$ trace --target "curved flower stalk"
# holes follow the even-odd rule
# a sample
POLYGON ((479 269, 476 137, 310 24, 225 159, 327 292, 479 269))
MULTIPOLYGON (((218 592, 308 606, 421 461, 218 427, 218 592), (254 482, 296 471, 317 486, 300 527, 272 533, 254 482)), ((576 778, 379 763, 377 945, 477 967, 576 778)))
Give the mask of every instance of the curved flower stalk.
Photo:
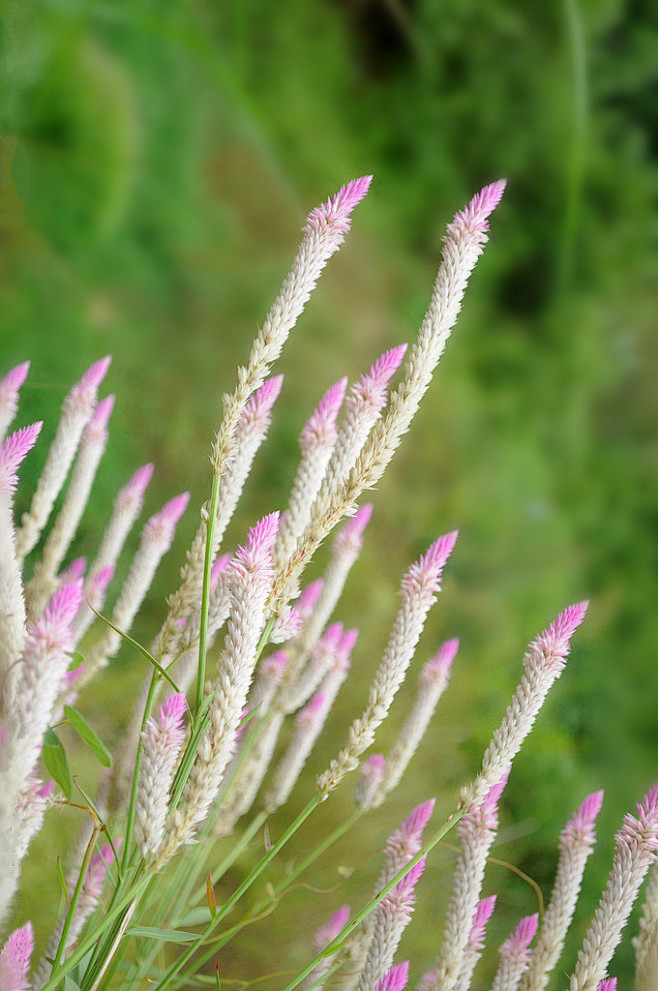
POLYGON ((437 540, 403 578, 400 593, 402 604, 395 621, 382 661, 374 679, 363 714, 353 722, 348 735, 348 743, 318 779, 317 785, 319 792, 332 792, 345 775, 358 767, 360 757, 373 743, 376 730, 387 715, 412 659, 430 607, 436 601, 443 569, 457 540, 457 532, 453 531, 437 540))
POLYGON ((640 924, 640 934, 632 940, 636 953, 636 982, 639 991, 651 991, 651 986, 658 972, 658 861, 652 868, 649 882, 647 886, 640 924))
POLYGON ((97 391, 108 370, 111 359, 108 355, 91 366, 69 393, 63 403, 61 419, 29 510, 22 518, 21 526, 16 535, 16 557, 21 561, 34 547, 49 517, 58 494, 61 490, 78 447, 83 430, 91 418, 96 404, 97 391))
POLYGON ((458 826, 461 848, 453 879, 453 891, 447 911, 441 948, 432 982, 427 984, 427 991, 454 991, 467 964, 467 952, 470 952, 469 940, 475 921, 487 859, 498 828, 498 803, 509 774, 505 772, 502 778, 490 789, 481 805, 472 809, 464 815, 458 826))
POLYGON ((529 947, 537 931, 538 923, 538 914, 533 914, 522 919, 518 926, 500 948, 500 963, 492 987, 492 991, 516 991, 520 980, 528 965, 530 957, 530 951, 529 947))
MULTIPOLYGON (((237 431, 242 413, 252 394, 262 386, 311 294, 329 258, 338 250, 351 226, 350 214, 368 192, 373 176, 364 176, 343 186, 335 196, 310 213, 304 230, 304 237, 290 271, 252 346, 247 365, 238 369, 238 383, 233 393, 225 396, 223 416, 213 448, 211 459, 215 476, 221 480, 235 455, 237 444, 237 431)), ((197 532, 181 575, 181 586, 169 599, 169 613, 158 638, 158 655, 167 652, 176 636, 178 619, 189 614, 201 598, 207 530, 203 522, 197 532)), ((295 597, 291 594, 286 601, 295 597)))
POLYGON ((145 859, 153 856, 161 844, 164 827, 169 805, 169 794, 175 770, 185 740, 184 715, 187 706, 184 693, 177 693, 166 700, 160 709, 157 718, 150 717, 144 734, 141 765, 136 800, 135 839, 145 859))
POLYGON ((182 808, 176 810, 171 817, 171 827, 158 854, 158 866, 166 863, 181 845, 192 841, 196 825, 204 820, 218 793, 225 771, 235 747, 236 735, 252 678, 258 643, 265 624, 265 604, 270 591, 273 573, 271 554, 277 534, 279 513, 272 513, 264 518, 249 531, 246 544, 239 548, 230 565, 231 579, 231 613, 228 620, 224 648, 219 661, 213 699, 209 709, 210 725, 203 738, 185 790, 182 808))
MULTIPOLYGON (((142 532, 141 540, 118 600, 113 610, 111 619, 112 625, 124 632, 128 631, 152 581, 161 559, 171 546, 177 525, 189 502, 189 493, 184 493, 168 501, 164 507, 147 521, 142 532)), ((88 665, 85 680, 89 679, 98 669, 104 667, 117 652, 121 643, 121 635, 107 625, 100 638, 90 649, 87 659, 88 665)))
POLYGON ((301 460, 293 484, 287 508, 281 519, 281 525, 274 555, 277 565, 285 561, 294 549, 296 541, 310 521, 310 510, 324 477, 337 437, 336 421, 344 399, 348 379, 344 377, 328 389, 304 427, 300 437, 301 460))
MULTIPOLYGON (((3 684, 9 670, 21 654, 26 634, 26 612, 21 571, 15 548, 15 534, 13 522, 13 493, 17 485, 17 469, 37 441, 43 423, 39 421, 16 432, 6 439, 0 448, 0 684, 3 684)), ((0 695, 0 714, 2 711, 2 695, 0 695)))
POLYGON ((524 659, 524 674, 511 703, 499 728, 494 732, 492 740, 483 757, 482 769, 473 783, 461 791, 460 806, 467 810, 479 804, 487 792, 507 770, 530 731, 551 687, 564 669, 570 650, 570 639, 583 620, 589 604, 585 601, 566 608, 550 626, 531 643, 524 659))
POLYGON ((459 647, 459 640, 455 638, 445 642, 431 660, 426 663, 419 676, 419 689, 410 712, 401 729, 391 753, 385 762, 385 770, 376 792, 364 793, 359 803, 364 810, 379 807, 386 797, 399 783, 425 733, 440 698, 448 683, 452 663, 459 647))
POLYGON ((599 791, 588 796, 566 825, 560 837, 560 854, 554 886, 550 901, 543 918, 538 942, 531 955, 529 966, 522 978, 521 991, 543 991, 560 956, 572 920, 580 890, 586 863, 593 849, 596 838, 594 825, 602 804, 603 792, 599 791))
POLYGON ((658 844, 658 786, 654 786, 648 793, 641 804, 637 805, 637 818, 629 814, 624 817, 624 824, 616 839, 616 850, 610 875, 591 924, 585 936, 569 986, 569 991, 595 991, 601 981, 605 979, 608 965, 618 944, 643 880, 655 861, 658 844))
POLYGON ((18 400, 20 389, 26 379, 30 366, 30 361, 25 361, 9 371, 0 382, 0 443, 4 440, 8 429, 12 422, 18 409, 18 400))
POLYGON ((45 543, 41 559, 35 566, 34 575, 26 590, 31 618, 40 614, 47 600, 56 588, 58 571, 80 523, 100 461, 106 447, 108 435, 107 426, 115 401, 114 395, 110 395, 99 403, 90 421, 83 431, 80 445, 63 505, 45 543))
POLYGON ((363 491, 376 485, 408 429, 429 384, 460 310, 467 283, 488 238, 489 217, 501 200, 506 182, 502 180, 484 187, 471 201, 465 209, 457 213, 444 238, 444 249, 430 304, 420 329, 418 339, 408 352, 400 385, 391 395, 386 415, 374 426, 349 476, 336 492, 324 488, 312 510, 312 521, 298 541, 294 554, 278 573, 273 592, 272 610, 276 612, 279 604, 293 598, 303 569, 315 550, 342 517, 353 512, 363 491))
POLYGON ((31 923, 27 922, 24 926, 14 931, 9 937, 0 954, 0 988, 4 991, 28 991, 29 985, 28 977, 31 957, 34 947, 34 937, 31 923))

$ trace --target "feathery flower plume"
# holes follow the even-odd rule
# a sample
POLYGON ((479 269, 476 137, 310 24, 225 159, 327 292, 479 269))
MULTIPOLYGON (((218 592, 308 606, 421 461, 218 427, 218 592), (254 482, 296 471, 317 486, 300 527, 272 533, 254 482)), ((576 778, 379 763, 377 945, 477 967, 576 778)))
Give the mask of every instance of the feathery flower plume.
POLYGON ((345 394, 348 378, 342 378, 327 391, 302 430, 300 438, 301 459, 292 488, 287 509, 282 518, 280 531, 275 550, 275 560, 278 565, 282 564, 293 551, 296 541, 310 521, 312 506, 321 484, 337 437, 336 422, 345 394))
POLYGON ((16 551, 18 560, 22 560, 34 547, 49 517, 56 499, 63 485, 78 447, 83 430, 91 418, 95 406, 97 390, 107 372, 111 360, 109 356, 95 363, 72 388, 62 405, 62 415, 41 476, 29 510, 22 518, 22 524, 16 535, 16 551))
MULTIPOLYGON (((455 991, 466 991, 470 988, 474 969, 484 950, 486 927, 495 907, 496 899, 495 895, 480 900, 477 905, 464 953, 462 968, 455 987, 455 991)), ((436 981, 437 973, 435 969, 424 977, 419 986, 419 991, 423 991, 427 987, 433 987, 436 981)))
POLYGON ((58 574, 58 584, 66 584, 76 579, 84 577, 87 566, 87 561, 86 557, 82 556, 74 559, 64 570, 58 574))
MULTIPOLYGON (((316 933, 313 940, 314 950, 319 953, 335 939, 347 923, 350 915, 350 907, 346 905, 338 909, 325 924, 316 933)), ((334 953, 321 961, 308 976, 304 984, 305 988, 310 989, 316 987, 322 987, 323 980, 335 958, 334 953)))
POLYGON ((40 614, 45 603, 56 587, 58 571, 77 530, 89 497, 92 485, 107 442, 107 426, 116 398, 111 394, 99 403, 91 419, 83 431, 77 458, 75 462, 67 492, 61 509, 45 543, 41 560, 36 564, 33 577, 26 590, 30 614, 34 617, 40 614))
POLYGON ((636 982, 638 991, 651 991, 652 984, 658 971, 658 861, 652 869, 646 891, 640 922, 640 933, 632 940, 636 953, 636 982))
POLYGON ((24 926, 14 931, 9 937, 0 954, 0 988, 4 991, 27 991, 29 984, 28 977, 31 957, 34 946, 34 937, 31 923, 27 922, 24 926))
POLYGON ((303 622, 302 617, 296 608, 292 606, 284 606, 274 623, 271 630, 269 639, 271 643, 276 644, 286 643, 292 640, 298 635, 302 627, 303 622))
POLYGON ((500 958, 499 965, 491 991, 516 991, 522 975, 528 965, 530 954, 529 946, 537 931, 539 914, 533 914, 522 919, 517 927, 500 948, 500 958))
MULTIPOLYGON (((7 673, 20 655, 24 643, 26 614, 21 571, 15 549, 15 536, 12 511, 12 496, 17 484, 17 472, 22 461, 34 445, 41 429, 42 421, 16 431, 0 445, 0 617, 0 684, 4 681, 7 673)), ((0 695, 0 713, 2 705, 0 695)))
POLYGON ((405 961, 390 968, 376 985, 375 991, 403 991, 407 986, 408 980, 409 962, 405 961))
POLYGON ((569 991, 595 991, 599 983, 605 978, 608 965, 618 944, 643 880, 655 860, 658 847, 658 786, 654 786, 637 807, 637 818, 629 814, 624 817, 624 825, 616 837, 616 850, 610 875, 591 924, 585 936, 569 986, 569 991))
POLYGON ((397 616, 381 663, 371 687, 364 712, 350 727, 347 745, 324 773, 319 776, 317 786, 321 792, 332 792, 345 774, 357 768, 361 756, 373 743, 376 730, 386 716, 408 669, 423 628, 428 611, 436 599, 444 566, 454 547, 458 531, 453 531, 437 540, 402 579, 400 594, 402 604, 397 616))
POLYGON ((564 668, 570 651, 570 638, 583 621, 589 602, 583 601, 569 607, 560 614, 556 620, 531 643, 524 658, 524 674, 500 727, 495 732, 483 758, 482 769, 472 784, 462 789, 460 800, 461 807, 468 809, 480 803, 489 789, 510 765, 530 731, 551 687, 564 668))
POLYGON ((419 677, 419 689, 410 712, 400 731, 396 742, 386 762, 386 770, 377 792, 368 796, 368 805, 362 808, 374 808, 382 804, 386 797, 399 783, 426 731, 437 704, 447 685, 452 663, 459 647, 459 640, 455 638, 444 643, 436 654, 423 668, 419 677))
POLYGON ((177 693, 168 698, 160 708, 157 718, 150 717, 143 738, 142 759, 137 793, 135 823, 135 839, 144 857, 151 857, 160 845, 169 803, 169 793, 178 759, 185 739, 184 716, 187 707, 184 693, 177 693))
MULTIPOLYGON (((311 696, 321 682, 323 677, 332 667, 343 633, 342 623, 333 623, 325 631, 312 649, 309 661, 299 674, 295 682, 293 695, 292 687, 283 699, 282 706, 287 713, 294 709, 295 705, 300 706, 311 696)), ((287 665, 286 674, 286 681, 291 680, 288 674, 290 669, 287 665)))
POLYGON ((300 679, 300 675, 320 635, 331 615, 343 591, 349 572, 357 558, 362 546, 363 534, 372 514, 372 504, 366 504, 341 528, 333 542, 330 561, 325 572, 323 583, 314 608, 295 643, 291 658, 279 694, 280 705, 288 712, 294 712, 307 697, 307 687, 300 679))
POLYGON ((597 991, 617 991, 617 978, 608 978, 600 982, 597 991))
POLYGON ((303 621, 307 620, 314 609, 323 587, 323 579, 319 578, 308 584, 302 591, 295 603, 296 608, 303 621))
POLYGON ((0 442, 5 436, 8 428, 11 424, 18 409, 18 397, 20 389, 26 379, 30 366, 30 362, 26 361, 12 368, 0 382, 0 442))
POLYGON ((435 980, 431 987, 432 991, 452 991, 456 987, 465 966, 469 936, 474 922, 488 855, 498 827, 498 803, 508 777, 508 769, 496 784, 491 787, 481 805, 473 808, 463 816, 458 826, 461 848, 453 878, 453 891, 447 911, 441 948, 437 963, 435 980))
MULTIPOLYGON (((359 380, 351 389, 345 404, 345 413, 322 484, 322 491, 337 491, 353 467, 374 425, 379 418, 387 399, 387 385, 399 367, 408 346, 404 344, 387 351, 378 358, 367 374, 362 375, 359 380)), ((314 509, 308 515, 309 521, 314 515, 314 509)))
POLYGON ((602 804, 603 792, 599 791, 588 796, 563 829, 560 839, 560 855, 552 895, 543 918, 538 942, 531 955, 529 966, 522 978, 521 991, 542 991, 548 985, 551 974, 560 956, 574 914, 586 863, 593 849, 596 837, 594 825, 602 804))
MULTIPOLYGON (((189 502, 190 493, 184 493, 168 501, 163 508, 149 519, 143 529, 139 546, 112 614, 111 624, 124 632, 128 631, 150 585, 160 561, 172 543, 176 527, 189 502)), ((116 653, 121 643, 121 636, 108 626, 89 652, 86 680, 100 667, 104 667, 116 653)))
POLYGON ((265 622, 265 603, 270 592, 273 573, 271 552, 277 536, 279 514, 275 512, 265 517, 250 529, 245 546, 240 546, 229 566, 230 580, 231 613, 228 620, 223 651, 219 660, 213 700, 209 708, 210 726, 202 740, 185 790, 183 807, 176 810, 171 817, 171 828, 158 855, 158 865, 165 863, 181 845, 192 841, 195 826, 205 818, 219 790, 225 771, 235 747, 235 738, 242 711, 246 703, 255 663, 258 644, 265 622))
POLYGON ((429 384, 459 312, 468 280, 487 240, 488 218, 499 202, 505 187, 505 181, 501 180, 486 187, 474 198, 465 210, 456 215, 445 236, 443 254, 429 308, 421 325, 418 338, 407 355, 402 382, 391 395, 386 416, 375 424, 349 476, 337 491, 324 490, 313 509, 313 520, 297 544, 296 550, 277 577, 273 592, 273 608, 293 597, 301 572, 317 547, 343 516, 350 514, 364 490, 376 485, 408 429, 429 384))
MULTIPOLYGON (((213 447, 211 459, 215 475, 221 478, 228 469, 237 449, 237 431, 242 413, 251 395, 264 384, 273 363, 279 356, 286 340, 310 296, 325 265, 341 244, 350 224, 349 218, 353 209, 367 193, 372 177, 368 176, 348 183, 335 196, 309 215, 303 239, 291 269, 253 344, 247 365, 238 369, 238 382, 233 394, 224 396, 222 420, 213 447)), ((158 637, 158 654, 165 653, 176 636, 176 619, 189 613, 191 608, 201 597, 207 527, 202 523, 198 530, 182 571, 180 588, 169 599, 169 613, 158 637)), ((288 594, 286 602, 295 597, 288 594)), ((282 599, 275 611, 284 603, 282 599)))

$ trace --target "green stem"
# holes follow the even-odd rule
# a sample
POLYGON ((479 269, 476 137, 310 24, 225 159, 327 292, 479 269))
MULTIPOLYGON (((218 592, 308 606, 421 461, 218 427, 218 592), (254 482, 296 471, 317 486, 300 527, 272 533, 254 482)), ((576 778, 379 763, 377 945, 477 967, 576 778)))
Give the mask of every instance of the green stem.
POLYGON ((450 814, 442 825, 407 864, 378 892, 325 948, 313 958, 301 972, 285 987, 284 991, 293 991, 315 968, 325 958, 332 955, 342 948, 345 942, 364 920, 381 902, 386 896, 409 872, 415 865, 419 863, 461 818, 466 810, 457 810, 450 814))
POLYGON ((143 734, 146 729, 153 705, 158 681, 158 673, 154 669, 152 676, 143 716, 136 758, 131 791, 131 796, 125 834, 125 842, 122 860, 122 872, 126 871, 130 863, 132 838, 136 811, 137 796, 143 749, 143 734))
POLYGON ((204 573, 200 616, 199 639, 199 655, 197 675, 194 713, 196 717, 202 706, 204 695, 208 625, 210 590, 210 581, 214 552, 214 534, 216 522, 219 492, 220 478, 217 473, 213 473, 211 496, 206 525, 207 530, 204 563, 204 573))
POLYGON ((59 966, 66 947, 67 938, 87 874, 88 869, 91 858, 98 834, 98 830, 96 827, 92 832, 90 840, 85 851, 73 896, 70 902, 60 939, 52 966, 53 973, 59 966))
POLYGON ((279 841, 267 853, 239 886, 213 919, 211 919, 197 939, 189 948, 171 967, 152 991, 162 991, 169 983, 192 958, 197 950, 249 889, 275 857, 282 849, 321 802, 324 796, 316 794, 293 822, 285 831, 279 841))

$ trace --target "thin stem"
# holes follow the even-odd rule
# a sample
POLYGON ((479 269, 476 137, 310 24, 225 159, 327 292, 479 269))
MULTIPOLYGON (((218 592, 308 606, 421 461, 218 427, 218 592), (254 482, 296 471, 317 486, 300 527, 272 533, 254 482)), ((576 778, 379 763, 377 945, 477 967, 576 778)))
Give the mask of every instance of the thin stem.
POLYGON ((86 877, 90 861, 99 831, 98 827, 94 827, 90 840, 85 851, 73 896, 70 902, 66 917, 52 967, 53 972, 58 968, 66 947, 67 938, 79 900, 86 877))
POLYGON ((312 959, 302 971, 285 987, 283 991, 293 991, 315 968, 325 958, 332 955, 342 948, 348 938, 371 912, 377 907, 386 896, 409 872, 415 865, 419 863, 461 818, 466 810, 460 809, 450 814, 442 825, 412 859, 377 893, 326 947, 312 959))
POLYGON ((203 703, 205 680, 209 606, 211 569, 213 564, 214 540, 220 480, 219 475, 215 472, 213 476, 210 503, 206 525, 207 530, 204 563, 204 573, 200 616, 199 639, 199 653, 194 710, 195 718, 199 713, 203 703))
POLYGON ((122 860, 122 872, 126 871, 130 863, 133 831, 136 813, 137 795, 143 748, 143 737, 153 706, 158 679, 158 672, 154 670, 152 676, 143 716, 135 763, 128 817, 125 834, 125 842, 122 860))

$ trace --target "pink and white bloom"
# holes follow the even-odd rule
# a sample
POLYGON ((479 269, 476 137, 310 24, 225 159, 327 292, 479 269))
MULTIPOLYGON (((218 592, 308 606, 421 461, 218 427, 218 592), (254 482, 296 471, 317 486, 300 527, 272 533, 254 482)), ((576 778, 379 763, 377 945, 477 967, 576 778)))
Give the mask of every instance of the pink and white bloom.
POLYGON ((135 839, 144 857, 151 857, 160 846, 169 804, 169 794, 175 770, 185 739, 184 717, 187 705, 184 693, 178 693, 169 697, 161 707, 157 716, 149 719, 143 738, 142 759, 137 794, 135 824, 135 839))
MULTIPOLYGON (((350 907, 346 905, 338 909, 330 918, 315 934, 313 944, 316 953, 320 953, 337 937, 349 920, 350 912, 350 907)), ((335 953, 324 958, 309 975, 304 985, 305 988, 321 987, 323 978, 329 970, 332 962, 335 958, 335 953)))
POLYGON ((392 966, 384 975, 376 985, 375 991, 403 991, 407 987, 408 979, 409 963, 407 961, 392 966))
MULTIPOLYGON (((470 988, 474 969, 482 954, 485 944, 486 927, 493 912, 497 899, 495 895, 480 900, 477 904, 468 939, 464 952, 462 968, 455 986, 455 991, 466 991, 470 988)), ((436 985, 437 973, 436 968, 424 977, 419 987, 423 990, 436 985)))
POLYGON ((483 758, 482 769, 473 783, 462 790, 460 803, 462 807, 468 809, 480 803, 487 792, 509 767, 531 729, 552 685, 562 672, 569 654, 571 637, 582 622, 589 605, 588 601, 582 601, 564 610, 552 624, 531 643, 524 658, 524 675, 500 726, 495 732, 483 758))
POLYGON ((34 937, 31 923, 27 922, 24 926, 14 931, 9 937, 0 954, 0 991, 28 991, 29 985, 29 977, 30 961, 34 946, 34 937))
POLYGON ((569 991, 595 991, 600 983, 605 978, 608 965, 618 944, 643 880, 656 859, 658 847, 658 786, 654 786, 637 807, 637 817, 626 814, 623 827, 616 837, 616 850, 610 875, 591 924, 585 936, 569 986, 569 991))
POLYGON ((30 366, 30 362, 26 361, 11 369, 0 382, 0 442, 5 436, 8 428, 11 424, 18 409, 18 398, 20 389, 26 379, 30 366))
POLYGON ((527 968, 530 957, 530 944, 536 934, 538 925, 538 914, 533 914, 522 919, 518 926, 501 947, 499 967, 494 980, 492 991, 516 991, 522 975, 527 968))

